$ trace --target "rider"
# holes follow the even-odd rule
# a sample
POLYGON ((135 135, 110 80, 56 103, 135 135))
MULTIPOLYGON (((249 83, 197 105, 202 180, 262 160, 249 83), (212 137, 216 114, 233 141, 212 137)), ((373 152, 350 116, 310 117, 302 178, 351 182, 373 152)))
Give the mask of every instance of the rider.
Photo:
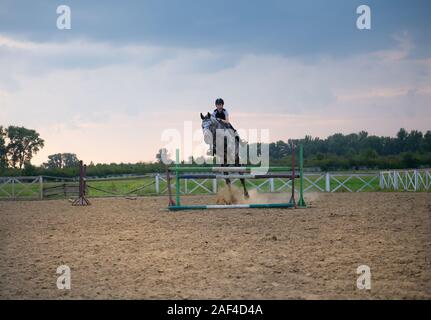
POLYGON ((236 133, 236 131, 230 123, 229 119, 229 115, 228 111, 224 108, 224 103, 223 99, 219 98, 215 101, 216 108, 213 113, 212 115, 217 119, 225 123, 227 128, 232 128, 236 133))

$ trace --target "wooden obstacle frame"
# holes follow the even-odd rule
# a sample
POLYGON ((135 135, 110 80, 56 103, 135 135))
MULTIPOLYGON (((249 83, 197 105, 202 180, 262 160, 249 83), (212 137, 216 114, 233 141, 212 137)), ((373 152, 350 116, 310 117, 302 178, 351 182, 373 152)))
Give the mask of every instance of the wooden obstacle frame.
POLYGON ((55 183, 55 182, 48 186, 43 186, 42 193, 42 199, 49 199, 65 197, 78 197, 79 195, 79 183, 75 182, 67 182, 55 183))
POLYGON ((156 183, 155 181, 145 184, 125 193, 120 193, 114 192, 93 186, 87 183, 86 168, 86 164, 85 166, 81 160, 79 166, 79 181, 76 191, 79 197, 73 201, 72 204, 74 206, 86 206, 91 204, 87 197, 89 190, 94 190, 110 195, 108 196, 122 197, 129 200, 136 200, 136 197, 133 196, 133 193, 147 188, 156 183))
POLYGON ((166 172, 168 189, 168 199, 169 197, 168 209, 172 211, 189 210, 219 209, 254 208, 260 209, 265 208, 306 208, 306 204, 303 197, 303 146, 299 145, 299 174, 295 174, 295 147, 292 142, 292 167, 254 167, 250 166, 236 167, 207 167, 203 166, 197 167, 184 167, 180 166, 179 153, 179 149, 176 150, 176 162, 174 167, 168 167, 166 172), (260 179, 262 178, 289 178, 292 182, 291 195, 289 200, 284 203, 256 204, 241 204, 219 205, 181 205, 180 192, 180 179, 260 179), (295 178, 300 178, 300 186, 298 203, 295 199, 295 178), (175 176, 175 200, 174 200, 171 183, 172 176, 175 176), (262 171, 262 174, 251 174, 252 170, 256 172, 262 171))
POLYGON ((91 205, 90 201, 86 198, 86 192, 87 188, 86 183, 86 165, 83 165, 83 161, 79 161, 79 191, 78 198, 73 201, 72 204, 74 206, 86 206, 91 205))

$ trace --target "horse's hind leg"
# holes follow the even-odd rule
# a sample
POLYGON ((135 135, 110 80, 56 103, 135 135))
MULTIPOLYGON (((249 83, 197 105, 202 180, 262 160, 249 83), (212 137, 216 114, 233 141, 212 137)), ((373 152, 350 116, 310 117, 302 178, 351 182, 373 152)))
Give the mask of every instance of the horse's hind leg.
MULTIPOLYGON (((239 149, 239 137, 237 134, 235 137, 235 164, 237 167, 240 166, 239 149)), ((245 200, 249 198, 249 194, 246 187, 245 180, 246 179, 240 179, 240 181, 243 187, 244 196, 245 200)))
POLYGON ((243 190, 245 199, 248 199, 249 198, 249 194, 246 187, 245 180, 246 179, 240 179, 241 183, 243 187, 243 190))

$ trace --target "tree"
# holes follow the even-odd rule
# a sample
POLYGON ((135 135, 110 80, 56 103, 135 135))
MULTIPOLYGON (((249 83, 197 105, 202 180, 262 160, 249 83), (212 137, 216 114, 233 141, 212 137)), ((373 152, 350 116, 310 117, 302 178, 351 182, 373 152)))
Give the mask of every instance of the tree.
POLYGON ((49 155, 48 158, 48 162, 44 163, 43 164, 44 167, 48 169, 58 168, 62 168, 63 167, 63 163, 61 153, 59 153, 57 154, 49 155))
POLYGON ((371 149, 375 151, 375 153, 380 154, 381 154, 383 145, 383 140, 381 137, 373 136, 368 136, 366 140, 363 142, 363 146, 362 147, 367 151, 371 149))
POLYGON ((368 136, 368 132, 364 131, 361 131, 360 133, 359 131, 358 138, 360 141, 365 140, 368 136))
POLYGON ((290 148, 288 144, 287 144, 283 141, 277 141, 277 142, 269 144, 269 154, 271 158, 276 159, 281 159, 287 155, 288 155, 290 148))
POLYGON ((342 134, 341 133, 337 133, 333 135, 332 135, 327 138, 328 150, 331 154, 332 153, 339 155, 344 155, 347 151, 347 146, 348 146, 346 137, 342 134))
POLYGON ((396 151, 400 152, 405 151, 406 143, 406 142, 408 135, 407 131, 403 128, 401 128, 397 134, 398 146, 400 148, 396 151))
POLYGON ((31 162, 26 162, 24 165, 24 169, 22 171, 22 175, 29 176, 33 176, 37 175, 37 168, 30 163, 31 162))
POLYGON ((424 138, 424 150, 428 152, 431 152, 431 131, 429 130, 425 133, 424 138))
POLYGON ((74 167, 78 166, 79 160, 76 155, 77 154, 69 153, 60 153, 56 154, 50 155, 48 157, 48 162, 44 163, 43 164, 44 167, 48 169, 59 168, 67 168, 74 167))
POLYGON ((77 154, 71 153, 64 153, 62 154, 63 160, 63 167, 66 168, 75 167, 79 166, 79 160, 76 155, 77 154))
POLYGON ((422 132, 421 132, 417 130, 411 130, 411 131, 408 135, 407 140, 406 138, 407 150, 409 151, 414 151, 412 152, 419 151, 419 150, 421 146, 423 136, 422 132))
POLYGON ((156 157, 157 162, 161 164, 161 163, 165 163, 165 161, 170 161, 170 156, 169 158, 168 150, 165 148, 161 148, 163 149, 159 149, 159 150, 155 157, 156 157))
POLYGON ((376 159, 378 158, 378 154, 374 149, 370 148, 366 150, 365 150, 363 154, 365 159, 376 159))
POLYGON ((7 147, 7 154, 9 157, 9 162, 12 167, 22 169, 26 162, 30 162, 34 154, 40 151, 40 149, 44 147, 44 140, 40 138, 38 133, 35 130, 27 129, 23 127, 9 126, 7 130, 7 136, 9 143, 7 147))
POLYGON ((419 163, 419 159, 412 153, 410 152, 406 152, 408 153, 403 154, 402 158, 403 166, 406 168, 415 168, 417 167, 419 163))
POLYGON ((5 168, 6 168, 7 164, 7 150, 5 136, 6 138, 6 132, 2 126, 0 126, 0 169, 5 168))

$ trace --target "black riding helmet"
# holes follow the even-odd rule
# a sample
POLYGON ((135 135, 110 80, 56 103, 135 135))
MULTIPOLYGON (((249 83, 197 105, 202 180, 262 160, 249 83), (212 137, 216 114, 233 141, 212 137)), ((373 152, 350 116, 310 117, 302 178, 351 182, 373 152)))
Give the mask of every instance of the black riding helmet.
POLYGON ((219 105, 218 104, 224 105, 224 103, 223 99, 220 98, 216 99, 215 104, 215 105, 219 105))

